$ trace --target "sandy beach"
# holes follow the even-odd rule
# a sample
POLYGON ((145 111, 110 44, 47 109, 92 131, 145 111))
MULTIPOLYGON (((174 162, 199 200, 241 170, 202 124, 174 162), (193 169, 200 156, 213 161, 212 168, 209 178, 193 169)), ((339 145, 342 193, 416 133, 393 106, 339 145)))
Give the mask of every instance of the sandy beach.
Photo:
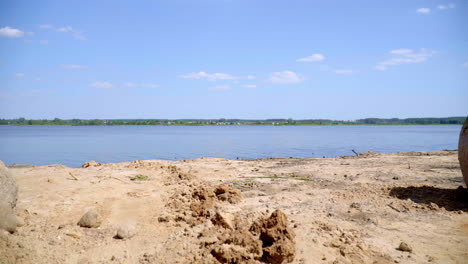
POLYGON ((370 152, 354 156, 306 159, 278 158, 251 160, 231 160, 214 158, 174 161, 150 160, 110 164, 86 163, 83 168, 71 168, 61 165, 40 166, 22 165, 9 166, 9 171, 15 176, 19 190, 16 211, 20 224, 15 233, 0 232, 0 263, 273 263, 468 263, 468 199, 457 157, 457 151, 437 151, 382 154, 370 152), (85 213, 90 211, 95 215, 95 227, 82 227, 77 224, 85 213))

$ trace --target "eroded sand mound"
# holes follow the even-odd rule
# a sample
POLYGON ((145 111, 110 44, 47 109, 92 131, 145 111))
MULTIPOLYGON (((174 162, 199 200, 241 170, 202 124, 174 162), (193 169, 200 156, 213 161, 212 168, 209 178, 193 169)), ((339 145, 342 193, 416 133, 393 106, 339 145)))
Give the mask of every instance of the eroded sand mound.
POLYGON ((195 254, 194 261, 198 262, 243 263, 256 263, 260 261, 270 263, 285 263, 293 261, 295 253, 294 232, 289 228, 286 215, 278 209, 268 217, 259 217, 255 218, 251 215, 247 216, 241 212, 231 213, 224 211, 226 205, 237 204, 243 199, 240 191, 226 184, 213 186, 207 182, 193 182, 179 183, 180 187, 176 193, 170 198, 166 206, 166 212, 159 218, 160 222, 173 221, 177 222, 182 221, 193 227, 197 225, 201 227, 201 232, 195 235, 200 241, 199 254, 195 254))

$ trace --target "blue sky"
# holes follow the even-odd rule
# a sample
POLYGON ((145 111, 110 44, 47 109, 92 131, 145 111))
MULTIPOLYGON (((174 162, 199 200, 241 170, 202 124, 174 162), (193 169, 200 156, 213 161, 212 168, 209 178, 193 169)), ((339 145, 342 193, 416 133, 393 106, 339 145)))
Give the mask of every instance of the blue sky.
POLYGON ((180 118, 324 118, 350 120, 367 117, 427 117, 462 116, 468 113, 468 2, 460 0, 357 0, 353 1, 341 0, 314 1, 310 0, 224 0, 108 1, 11 1, 1 0, 0 5, 0 118, 180 118))

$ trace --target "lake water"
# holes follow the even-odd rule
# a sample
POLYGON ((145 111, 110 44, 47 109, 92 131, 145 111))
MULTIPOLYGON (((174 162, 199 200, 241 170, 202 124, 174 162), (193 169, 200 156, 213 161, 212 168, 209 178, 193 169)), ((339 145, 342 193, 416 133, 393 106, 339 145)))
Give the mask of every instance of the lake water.
POLYGON ((72 167, 78 167, 86 161, 93 160, 100 162, 118 162, 142 159, 157 159, 176 160, 203 157, 242 158, 289 157, 331 157, 343 155, 353 155, 352 148, 358 152, 372 151, 383 152, 416 151, 427 151, 457 148, 459 132, 462 126, 456 125, 438 126, 229 126, 225 127, 217 126, 184 127, 176 126, 114 126, 92 127, 72 127, 6 126, 0 127, 0 159, 7 164, 32 164, 36 165, 63 164, 72 167))

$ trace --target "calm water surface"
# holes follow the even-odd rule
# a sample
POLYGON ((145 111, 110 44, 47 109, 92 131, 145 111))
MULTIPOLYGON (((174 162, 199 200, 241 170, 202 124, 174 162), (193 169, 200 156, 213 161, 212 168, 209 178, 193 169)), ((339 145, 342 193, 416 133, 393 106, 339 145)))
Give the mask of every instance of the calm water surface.
POLYGON ((27 127, 17 126, 0 127, 0 159, 7 164, 32 164, 36 165, 63 164, 73 167, 78 167, 86 161, 93 160, 100 162, 119 162, 140 159, 164 159, 171 160, 204 157, 243 158, 284 157, 312 157, 352 155, 352 148, 358 152, 372 151, 383 152, 414 151, 425 151, 457 148, 458 136, 461 126, 455 125, 445 125, 443 126, 237 126, 219 127, 215 126, 203 127, 146 126, 72 127, 43 127, 35 126, 27 127))

